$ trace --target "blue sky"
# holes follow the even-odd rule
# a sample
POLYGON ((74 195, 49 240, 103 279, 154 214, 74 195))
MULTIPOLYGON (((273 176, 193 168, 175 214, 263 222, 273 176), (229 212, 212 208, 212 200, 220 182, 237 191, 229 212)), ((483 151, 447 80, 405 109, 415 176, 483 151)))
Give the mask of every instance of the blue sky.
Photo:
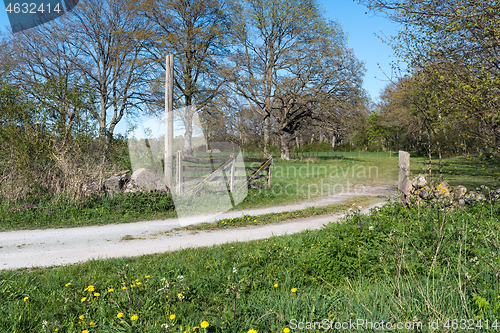
MULTIPOLYGON (((340 23, 347 36, 349 47, 353 49, 355 54, 358 59, 365 63, 366 72, 364 79, 364 87, 368 92, 373 101, 376 101, 382 90, 387 85, 388 81, 384 74, 391 76, 391 61, 398 60, 393 55, 391 48, 384 43, 374 34, 390 36, 397 33, 398 26, 384 18, 378 17, 371 13, 365 14, 367 8, 352 0, 319 0, 325 11, 325 16, 340 23)), ((0 28, 3 32, 7 29, 4 27, 10 24, 4 7, 0 9, 0 28)))

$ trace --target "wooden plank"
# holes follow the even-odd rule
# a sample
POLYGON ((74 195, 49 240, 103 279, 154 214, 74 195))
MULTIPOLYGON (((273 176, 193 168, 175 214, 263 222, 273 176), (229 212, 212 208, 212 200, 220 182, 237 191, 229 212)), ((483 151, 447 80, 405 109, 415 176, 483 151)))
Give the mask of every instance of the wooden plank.
POLYGON ((272 157, 271 157, 263 163, 257 171, 250 176, 246 182, 241 185, 239 189, 241 189, 245 186, 249 186, 247 185, 253 180, 261 177, 261 173, 269 167, 269 166, 272 162, 272 157))
POLYGON ((265 158, 244 158, 244 162, 254 162, 263 163, 269 160, 265 158))
POLYGON ((206 184, 211 181, 219 175, 226 168, 232 163, 233 159, 230 159, 220 166, 211 174, 206 177, 195 187, 191 190, 192 193, 196 193, 200 191, 203 187, 204 184, 206 184))
POLYGON ((201 164, 224 163, 228 160, 228 158, 223 158, 205 159, 193 157, 184 156, 183 159, 186 162, 201 164))

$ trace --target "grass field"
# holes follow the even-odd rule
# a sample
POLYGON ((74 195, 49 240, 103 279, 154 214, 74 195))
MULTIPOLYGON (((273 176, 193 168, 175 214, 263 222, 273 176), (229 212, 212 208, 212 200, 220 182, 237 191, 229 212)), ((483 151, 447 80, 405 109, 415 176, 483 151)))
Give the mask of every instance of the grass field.
MULTIPOLYGON (((353 192, 362 185, 373 186, 382 186, 395 188, 397 184, 398 158, 397 153, 355 152, 321 152, 300 154, 298 159, 290 161, 275 160, 273 167, 273 186, 249 190, 248 195, 235 209, 245 209, 281 205, 316 199, 331 194, 353 192)), ((78 203, 68 201, 62 197, 57 200, 50 198, 44 201, 26 201, 13 204, 0 203, 0 230, 31 229, 55 227, 69 227, 131 222, 177 217, 172 198, 158 193, 137 193, 116 196, 111 198, 104 196, 94 197, 78 203)), ((500 179, 498 175, 498 161, 463 157, 444 158, 443 178, 453 186, 464 185, 470 189, 485 185, 495 188, 500 186, 500 179)), ((427 172, 426 158, 411 157, 411 176, 427 172)), ((438 166, 433 165, 433 180, 439 180, 438 166)))
MULTIPOLYGON (((499 285, 500 257, 500 203, 492 204, 485 202, 466 209, 453 210, 405 208, 397 204, 389 204, 365 217, 354 213, 342 223, 328 225, 324 229, 245 243, 233 243, 209 248, 193 249, 142 257, 91 261, 80 264, 53 268, 0 271, 0 331, 5 332, 188 332, 287 332, 299 327, 311 327, 307 332, 324 332, 324 326, 314 329, 314 321, 333 327, 355 320, 410 325, 418 332, 451 332, 461 325, 477 330, 480 324, 485 331, 498 331, 500 316, 499 285), (437 330, 428 328, 437 323, 437 330)), ((356 331, 369 332, 381 331, 363 327, 356 331)))

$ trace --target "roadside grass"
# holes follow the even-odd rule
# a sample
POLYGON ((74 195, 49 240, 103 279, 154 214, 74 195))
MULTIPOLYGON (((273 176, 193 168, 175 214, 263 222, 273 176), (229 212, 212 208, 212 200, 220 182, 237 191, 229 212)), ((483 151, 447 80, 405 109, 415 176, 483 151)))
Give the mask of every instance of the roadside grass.
MULTIPOLYGON (((416 331, 451 332, 464 323, 476 331, 480 322, 484 330, 498 331, 500 308, 498 279, 500 248, 500 203, 484 202, 464 209, 419 208, 388 204, 366 216, 354 212, 342 222, 329 224, 322 229, 244 243, 230 243, 215 247, 192 249, 140 257, 90 261, 85 263, 54 268, 11 270, 0 270, 0 331, 5 332, 156 332, 286 332, 302 325, 312 332, 323 332, 326 324, 330 328, 357 320, 412 325, 416 331), (436 320, 438 328, 432 331, 428 325, 436 320), (422 329, 415 328, 420 321, 422 329)), ((381 331, 367 324, 356 329, 365 332, 381 331)))

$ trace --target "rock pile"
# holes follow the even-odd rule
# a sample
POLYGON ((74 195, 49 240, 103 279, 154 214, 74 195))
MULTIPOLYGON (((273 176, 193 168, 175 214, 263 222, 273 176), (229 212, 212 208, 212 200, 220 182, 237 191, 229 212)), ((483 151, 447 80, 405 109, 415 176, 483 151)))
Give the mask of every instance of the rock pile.
POLYGON ((448 205, 455 203, 459 205, 470 205, 481 201, 490 200, 500 200, 500 188, 493 190, 484 185, 474 190, 468 190, 464 185, 459 185, 453 188, 446 182, 442 182, 435 186, 430 185, 425 176, 420 174, 412 179, 410 193, 407 199, 419 202, 423 201, 431 204, 435 204, 439 202, 448 205))
POLYGON ((137 170, 130 176, 127 173, 131 171, 129 170, 119 172, 104 180, 103 184, 104 189, 108 195, 111 195, 122 192, 126 193, 131 192, 155 190, 168 192, 167 186, 164 183, 154 172, 148 169, 142 168, 137 170))

